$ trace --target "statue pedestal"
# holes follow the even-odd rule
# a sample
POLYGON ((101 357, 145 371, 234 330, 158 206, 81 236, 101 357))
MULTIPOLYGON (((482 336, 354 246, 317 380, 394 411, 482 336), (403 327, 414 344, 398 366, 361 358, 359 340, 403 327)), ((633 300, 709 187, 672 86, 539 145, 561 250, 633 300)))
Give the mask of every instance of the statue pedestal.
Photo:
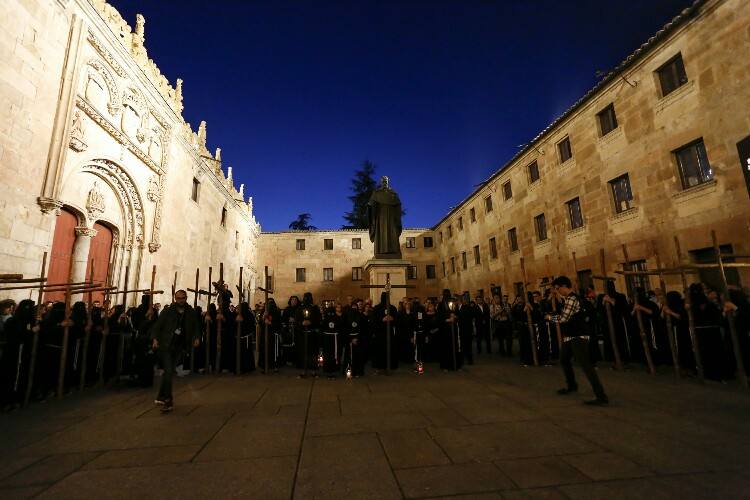
MULTIPOLYGON (((368 284, 373 285, 385 285, 386 281, 386 276, 389 275, 391 285, 407 285, 407 267, 411 266, 411 262, 403 259, 370 259, 365 264, 364 269, 368 280, 368 284)), ((406 289, 402 288, 393 288, 390 293, 390 300, 391 304, 395 305, 407 295, 406 289)), ((369 288, 370 297, 374 306, 379 303, 381 294, 385 288, 369 288)))

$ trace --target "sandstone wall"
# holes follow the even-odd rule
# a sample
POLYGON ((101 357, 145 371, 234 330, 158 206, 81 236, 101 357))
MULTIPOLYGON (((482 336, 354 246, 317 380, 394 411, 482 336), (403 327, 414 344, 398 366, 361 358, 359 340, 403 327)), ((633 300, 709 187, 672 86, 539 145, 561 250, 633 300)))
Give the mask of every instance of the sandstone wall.
MULTIPOLYGON (((247 200, 243 188, 235 189, 230 168, 223 170, 219 151, 210 154, 206 146, 206 125, 202 122, 196 133, 182 118, 182 82, 171 85, 148 55, 145 46, 145 20, 139 16, 133 29, 103 0, 10 0, 0 5, 0 44, 10 64, 0 69, 3 120, 0 188, 3 216, 0 225, 0 272, 18 272, 38 276, 42 252, 51 250, 57 212, 64 209, 77 215, 75 258, 85 263, 72 271, 77 280, 85 269, 88 247, 78 245, 82 238, 91 238, 95 221, 112 228, 115 240, 111 259, 115 285, 123 287, 126 267, 130 270, 129 288, 149 286, 152 265, 157 265, 157 287, 168 291, 159 301, 171 301, 169 292, 176 272, 178 287, 194 286, 196 267, 201 267, 201 286, 206 289, 208 266, 214 266, 214 280, 218 278, 219 263, 224 262, 225 279, 235 285, 242 265, 245 285, 253 284, 257 254, 256 242, 260 229, 252 213, 252 199, 247 200), (200 182, 198 201, 191 199, 194 178, 200 182)), ((22 299, 29 292, 10 295, 22 299)))

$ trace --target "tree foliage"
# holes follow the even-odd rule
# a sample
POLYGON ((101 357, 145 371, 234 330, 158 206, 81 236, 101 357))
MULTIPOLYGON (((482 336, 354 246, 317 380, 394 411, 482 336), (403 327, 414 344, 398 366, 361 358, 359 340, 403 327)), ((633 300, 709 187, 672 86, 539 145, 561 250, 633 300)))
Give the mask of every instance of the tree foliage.
POLYGON ((317 227, 312 225, 309 223, 312 217, 310 213, 303 213, 298 215, 297 219, 293 221, 289 225, 289 229, 296 230, 303 230, 301 231, 310 230, 317 230, 317 227))
POLYGON ((348 197, 352 204, 352 210, 346 213, 343 217, 347 222, 346 227, 361 229, 368 227, 367 208, 367 204, 373 192, 378 187, 374 177, 376 166, 370 160, 365 160, 362 164, 360 169, 355 171, 351 183, 351 190, 353 194, 348 197))

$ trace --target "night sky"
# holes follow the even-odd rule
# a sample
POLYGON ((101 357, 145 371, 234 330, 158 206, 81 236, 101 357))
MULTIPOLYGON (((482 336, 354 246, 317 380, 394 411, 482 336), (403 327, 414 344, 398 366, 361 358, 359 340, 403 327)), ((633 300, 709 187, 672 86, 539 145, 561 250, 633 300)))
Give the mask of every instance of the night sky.
POLYGON ((406 210, 405 227, 430 227, 469 193, 597 82, 596 70, 610 70, 687 5, 691 0, 457 1, 285 1, 109 0, 133 27, 137 11, 145 15, 146 48, 172 85, 177 77, 184 78, 184 117, 196 130, 200 120, 207 120, 208 149, 222 148, 223 167, 232 166, 237 187, 244 182, 246 194, 253 196, 255 213, 264 231, 283 230, 301 212, 310 212, 318 228, 340 228, 343 213, 351 209, 349 185, 354 170, 367 158, 377 164, 377 175, 388 175, 406 210))

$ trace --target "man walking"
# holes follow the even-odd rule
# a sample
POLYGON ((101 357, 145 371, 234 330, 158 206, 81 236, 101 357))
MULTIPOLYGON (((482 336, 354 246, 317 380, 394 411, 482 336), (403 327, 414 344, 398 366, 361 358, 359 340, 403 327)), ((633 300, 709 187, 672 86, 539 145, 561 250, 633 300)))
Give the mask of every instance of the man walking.
POLYGON ((560 355, 560 362, 566 379, 567 387, 558 390, 558 394, 564 395, 576 392, 578 388, 572 365, 572 358, 576 359, 581 366, 597 398, 585 402, 585 404, 603 406, 608 405, 608 399, 592 363, 588 346, 593 327, 594 318, 589 314, 573 291, 570 279, 565 276, 559 276, 552 283, 555 292, 565 299, 561 314, 557 315, 546 315, 547 320, 561 325, 563 343, 560 355))
POLYGON ((159 392, 155 401, 156 405, 162 405, 162 412, 166 413, 173 410, 172 381, 176 362, 191 345, 197 347, 199 346, 198 327, 196 316, 191 306, 187 305, 187 294, 185 290, 178 290, 175 294, 175 302, 164 310, 160 315, 151 330, 152 346, 153 350, 157 352, 164 371, 161 381, 159 392))

